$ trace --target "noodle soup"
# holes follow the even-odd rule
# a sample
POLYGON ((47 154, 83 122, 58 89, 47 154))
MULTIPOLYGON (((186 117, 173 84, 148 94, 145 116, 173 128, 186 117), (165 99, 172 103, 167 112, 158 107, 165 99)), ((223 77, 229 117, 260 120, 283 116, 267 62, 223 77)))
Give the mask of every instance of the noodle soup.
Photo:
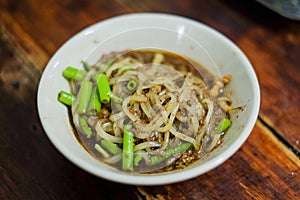
POLYGON ((120 52, 113 52, 103 56, 93 65, 83 62, 85 70, 80 70, 68 66, 62 74, 69 80, 71 93, 60 91, 59 100, 69 106, 75 134, 78 140, 84 148, 100 161, 126 172, 135 173, 155 173, 181 169, 204 157, 222 143, 222 138, 231 124, 229 112, 234 109, 230 106, 231 100, 224 96, 224 87, 230 82, 231 76, 220 78, 210 73, 200 64, 182 56, 166 51, 146 49, 120 52))

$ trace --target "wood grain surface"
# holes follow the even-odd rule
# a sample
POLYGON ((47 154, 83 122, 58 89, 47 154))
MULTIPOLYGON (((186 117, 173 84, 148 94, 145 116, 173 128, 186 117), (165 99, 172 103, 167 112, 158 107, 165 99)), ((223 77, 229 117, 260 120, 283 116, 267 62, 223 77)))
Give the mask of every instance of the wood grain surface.
POLYGON ((143 199, 274 199, 300 199, 300 95, 300 21, 287 19, 266 8, 255 1, 221 0, 204 1, 194 0, 179 1, 161 0, 86 0, 50 0, 46 1, 34 0, 0 0, 0 199, 143 199), (64 42, 76 33, 89 25, 114 16, 137 12, 158 12, 175 14, 190 18, 209 25, 224 34, 239 46, 249 58, 258 76, 261 92, 261 106, 258 120, 249 138, 239 151, 219 167, 203 175, 187 181, 169 185, 147 187, 123 185, 98 178, 76 167, 58 152, 50 142, 43 129, 37 114, 36 95, 40 77, 49 59, 64 42))

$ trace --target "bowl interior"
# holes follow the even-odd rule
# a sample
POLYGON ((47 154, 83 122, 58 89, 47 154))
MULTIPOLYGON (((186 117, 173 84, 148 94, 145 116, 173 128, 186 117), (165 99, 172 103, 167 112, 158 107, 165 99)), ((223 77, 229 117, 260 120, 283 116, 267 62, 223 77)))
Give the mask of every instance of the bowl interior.
POLYGON ((248 137, 255 123, 258 114, 260 97, 258 84, 256 76, 250 63, 241 50, 223 35, 203 24, 184 18, 172 15, 147 13, 145 14, 133 14, 116 17, 96 24, 85 29, 70 39, 56 52, 47 65, 43 73, 38 90, 38 108, 40 119, 48 137, 58 150, 73 163, 85 170, 97 176, 110 180, 127 184, 146 185, 154 185, 170 183, 181 181, 200 175, 216 167, 221 164, 238 150, 248 137), (199 161, 192 166, 184 170, 171 173, 162 174, 140 175, 123 173, 99 162, 81 147, 73 133, 66 107, 57 101, 57 95, 60 90, 69 90, 68 82, 62 77, 62 71, 68 66, 81 67, 81 61, 86 60, 90 63, 95 63, 103 53, 128 49, 147 48, 158 48, 185 55, 202 64, 217 75, 221 76, 229 74, 233 76, 232 82, 227 87, 226 93, 233 101, 233 106, 243 106, 243 111, 232 113, 233 124, 226 135, 221 146, 204 159, 199 161))
POLYGON ((85 59, 90 63, 96 63, 100 56, 115 51, 135 50, 144 49, 148 49, 163 50, 178 54, 189 58, 200 63, 207 68, 211 72, 217 76, 220 76, 220 72, 218 68, 213 61, 213 60, 203 46, 198 42, 183 32, 176 30, 169 29, 161 27, 143 27, 141 28, 137 28, 122 32, 112 36, 101 42, 93 49, 90 52, 85 59), (158 37, 153 38, 153 35, 158 36, 158 37))

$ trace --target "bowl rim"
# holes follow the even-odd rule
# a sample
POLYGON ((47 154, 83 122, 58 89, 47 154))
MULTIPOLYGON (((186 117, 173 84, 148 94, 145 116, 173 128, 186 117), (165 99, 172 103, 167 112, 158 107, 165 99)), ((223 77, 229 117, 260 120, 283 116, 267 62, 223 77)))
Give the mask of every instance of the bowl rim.
POLYGON ((257 78, 254 70, 250 62, 242 50, 229 39, 221 33, 205 24, 198 21, 177 15, 162 13, 134 13, 130 14, 127 14, 115 16, 98 22, 87 27, 80 31, 65 42, 55 53, 50 59, 45 68, 42 74, 38 88, 37 97, 38 111, 41 123, 44 129, 46 134, 54 146, 70 161, 82 169, 94 175, 108 180, 125 184, 136 185, 158 185, 174 183, 187 180, 203 174, 219 166, 234 154, 244 143, 249 136, 254 126, 259 113, 260 101, 260 90, 257 78), (103 173, 99 173, 99 168, 93 165, 85 163, 68 149, 63 147, 62 142, 56 140, 56 139, 51 133, 48 127, 44 122, 42 117, 43 115, 41 91, 44 83, 44 78, 50 63, 54 60, 59 53, 65 46, 70 45, 76 40, 89 34, 107 24, 137 19, 143 18, 159 20, 174 20, 187 25, 204 29, 218 37, 231 48, 238 54, 240 58, 247 68, 247 73, 251 75, 250 78, 253 88, 255 96, 253 100, 253 109, 247 123, 241 132, 241 136, 229 147, 225 150, 223 154, 217 156, 208 162, 203 164, 201 169, 194 167, 184 170, 176 171, 171 173, 155 174, 134 174, 134 175, 126 173, 116 173, 112 171, 106 171, 103 173))

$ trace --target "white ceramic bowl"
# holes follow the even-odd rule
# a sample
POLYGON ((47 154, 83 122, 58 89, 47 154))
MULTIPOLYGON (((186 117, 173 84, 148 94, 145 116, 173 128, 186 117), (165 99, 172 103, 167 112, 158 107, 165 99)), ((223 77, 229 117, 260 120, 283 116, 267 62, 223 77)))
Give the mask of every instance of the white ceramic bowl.
POLYGON ((40 119, 46 133, 53 144, 65 157, 81 168, 95 175, 105 179, 126 184, 143 185, 154 185, 174 183, 196 177, 209 171, 220 165, 234 154, 242 145, 250 134, 258 116, 260 101, 260 91, 256 75, 250 63, 242 51, 226 37, 215 30, 199 22, 178 16, 154 13, 141 13, 119 16, 105 20, 86 28, 67 41, 55 54, 46 66, 40 81, 37 100, 40 119), (99 162, 80 146, 72 131, 66 107, 57 101, 57 96, 60 90, 70 90, 67 82, 62 76, 62 72, 68 65, 81 67, 81 61, 87 59, 91 64, 100 57, 99 52, 103 53, 107 51, 140 47, 148 47, 161 48, 181 53, 198 61, 215 73, 222 75, 233 74, 233 79, 226 91, 228 96, 233 100, 235 106, 244 106, 244 110, 232 116, 233 124, 225 136, 224 142, 204 159, 189 167, 184 170, 161 174, 130 174, 115 170, 99 162), (193 53, 192 49, 198 48, 203 53, 203 46, 217 67, 216 69, 206 55, 202 57, 193 53), (112 45, 110 38, 116 35, 119 41, 112 45))

